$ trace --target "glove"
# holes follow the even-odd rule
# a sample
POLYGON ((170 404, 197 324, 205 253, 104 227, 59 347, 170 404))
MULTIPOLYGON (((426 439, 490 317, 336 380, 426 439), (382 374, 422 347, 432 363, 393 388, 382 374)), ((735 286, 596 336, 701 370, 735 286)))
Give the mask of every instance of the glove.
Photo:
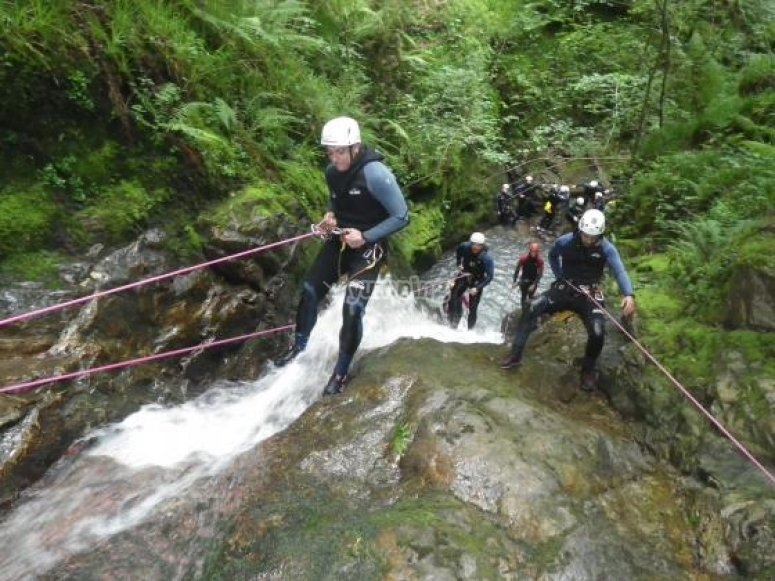
POLYGON ((469 290, 469 294, 472 296, 475 296, 479 291, 479 289, 475 287, 474 287, 469 290))

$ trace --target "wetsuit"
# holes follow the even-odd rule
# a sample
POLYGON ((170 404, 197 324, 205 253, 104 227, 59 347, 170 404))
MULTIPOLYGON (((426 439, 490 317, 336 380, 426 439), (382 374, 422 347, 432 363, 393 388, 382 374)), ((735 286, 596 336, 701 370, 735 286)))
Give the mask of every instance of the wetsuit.
POLYGON ((551 288, 529 303, 529 307, 522 312, 511 352, 520 359, 530 334, 537 328, 541 316, 568 310, 580 315, 588 336, 582 367, 582 371, 593 371, 604 344, 605 328, 605 314, 587 296, 572 287, 585 288, 604 306, 604 300, 599 286, 606 264, 616 280, 622 296, 634 295, 631 282, 615 246, 603 237, 597 246, 590 248, 583 246, 579 232, 565 234, 557 239, 549 253, 549 263, 556 279, 551 288))
POLYGON ((513 276, 513 282, 516 283, 519 279, 519 285, 521 296, 521 307, 524 310, 528 300, 533 298, 544 269, 544 260, 538 255, 533 256, 529 252, 519 257, 513 276), (519 276, 521 270, 522 277, 519 276), (529 290, 533 287, 532 292, 529 290))
POLYGON ((337 237, 326 241, 306 275, 297 312, 294 350, 303 350, 317 319, 318 305, 341 276, 348 277, 343 309, 343 319, 339 337, 339 353, 335 373, 344 378, 362 337, 362 317, 375 285, 380 267, 387 258, 386 238, 406 226, 409 220, 407 204, 393 174, 382 162, 383 158, 381 154, 362 146, 361 152, 346 172, 340 172, 330 163, 326 170, 326 180, 330 191, 329 210, 333 212, 339 228, 358 228, 367 244, 357 249, 349 247, 337 237))
POLYGON ((468 329, 473 329, 477 320, 477 311, 484 289, 493 280, 494 272, 494 262, 485 245, 478 254, 472 252, 472 242, 464 242, 459 245, 456 251, 456 264, 461 270, 460 275, 456 280, 450 292, 448 307, 448 321, 453 328, 457 328, 462 314, 462 303, 464 293, 469 289, 476 288, 477 292, 473 295, 469 294, 468 305, 469 312, 467 320, 468 329))

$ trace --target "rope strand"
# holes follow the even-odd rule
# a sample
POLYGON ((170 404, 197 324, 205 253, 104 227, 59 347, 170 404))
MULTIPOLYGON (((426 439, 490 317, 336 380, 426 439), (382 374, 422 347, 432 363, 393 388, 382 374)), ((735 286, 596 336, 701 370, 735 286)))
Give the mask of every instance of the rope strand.
POLYGON ((200 344, 192 347, 182 348, 102 366, 16 384, 0 388, 0 394, 5 393, 20 394, 45 385, 90 376, 98 373, 120 369, 171 357, 183 355, 199 350, 203 350, 248 340, 257 337, 293 329, 295 325, 291 324, 271 329, 259 331, 226 339, 216 340, 206 344, 200 344))
POLYGON ((678 381, 627 329, 598 301, 585 289, 581 288, 566 280, 570 287, 584 295, 612 321, 616 326, 670 381, 711 423, 719 429, 726 438, 730 440, 747 459, 766 475, 771 482, 775 485, 775 475, 766 468, 731 432, 693 396, 689 390, 678 381))
POLYGON ((277 242, 244 251, 231 255, 201 263, 110 289, 61 303, 0 320, 0 327, 27 320, 87 302, 96 299, 164 280, 178 276, 225 262, 242 258, 284 245, 303 240, 316 235, 310 232, 277 242))

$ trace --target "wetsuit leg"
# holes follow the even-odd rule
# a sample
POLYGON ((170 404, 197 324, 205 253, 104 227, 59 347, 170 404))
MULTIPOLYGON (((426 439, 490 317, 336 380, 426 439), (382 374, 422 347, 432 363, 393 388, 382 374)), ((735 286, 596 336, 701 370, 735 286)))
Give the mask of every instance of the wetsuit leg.
POLYGON ((351 277, 346 288, 342 312, 343 319, 339 337, 339 354, 336 366, 335 373, 341 377, 345 377, 362 338, 363 327, 362 322, 366 307, 375 287, 381 265, 386 257, 384 257, 376 264, 371 267, 372 261, 362 255, 369 250, 357 249, 359 250, 347 249, 344 262, 346 270, 351 277))
POLYGON ((455 282, 450 292, 450 298, 448 306, 448 321, 451 327, 456 329, 462 316, 462 299, 463 295, 468 288, 468 284, 466 278, 458 278, 455 282))
POLYGON ((336 283, 339 277, 338 266, 340 242, 334 240, 326 242, 307 273, 302 287, 300 299, 296 315, 296 345, 304 350, 309 336, 317 321, 319 303, 328 293, 332 285, 336 283))
POLYGON ((527 309, 524 309, 518 323, 512 348, 512 353, 520 359, 530 335, 538 326, 538 321, 542 315, 552 314, 566 309, 567 299, 564 292, 553 289, 549 289, 534 300, 529 302, 527 309))
POLYGON ((483 290, 479 290, 474 296, 469 295, 469 305, 468 303, 469 312, 467 321, 468 329, 473 329, 476 324, 477 320, 477 313, 483 290))
POLYGON ((584 306, 579 313, 585 326, 588 336, 584 358, 582 364, 582 371, 593 371, 597 360, 604 346, 605 334, 605 317, 604 312, 583 296, 584 306))
POLYGON ((524 312, 528 304, 529 300, 528 290, 532 283, 524 281, 520 283, 521 301, 521 307, 524 312))

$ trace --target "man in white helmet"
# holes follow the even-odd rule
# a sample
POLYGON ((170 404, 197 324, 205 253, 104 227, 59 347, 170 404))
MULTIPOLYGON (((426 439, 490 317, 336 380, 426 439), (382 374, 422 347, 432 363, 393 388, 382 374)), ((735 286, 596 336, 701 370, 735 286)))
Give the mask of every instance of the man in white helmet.
POLYGON ((454 282, 446 306, 449 325, 454 328, 458 327, 462 314, 462 303, 464 295, 468 290, 468 312, 467 325, 468 329, 473 329, 477 320, 477 312, 484 288, 490 284, 494 276, 494 262, 487 249, 485 235, 481 232, 475 232, 470 235, 469 241, 461 243, 456 249, 456 263, 458 267, 458 275, 454 282))
POLYGON ((408 225, 409 216, 406 202, 393 174, 383 162, 384 156, 362 144, 359 125, 353 118, 339 117, 327 122, 322 129, 321 140, 329 159, 325 174, 330 196, 327 210, 317 228, 324 233, 337 229, 337 236, 330 236, 306 274, 297 311, 294 342, 289 352, 274 362, 279 366, 287 364, 306 348, 309 336, 316 322, 319 303, 342 276, 346 277, 347 286, 343 308, 343 319, 339 337, 339 354, 333 372, 324 389, 324 395, 340 393, 347 381, 350 365, 362 338, 362 318, 377 279, 379 270, 387 256, 387 237, 408 225))
POLYGON ((589 392, 597 387, 596 363, 604 345, 605 315, 599 306, 604 306, 604 298, 599 286, 606 266, 614 276, 622 296, 621 308, 623 316, 628 319, 634 314, 636 307, 631 282, 615 246, 602 236, 605 230, 605 215, 598 210, 590 209, 585 212, 579 222, 579 231, 566 234, 558 238, 549 253, 549 263, 556 280, 550 288, 531 302, 520 318, 511 352, 501 364, 502 369, 511 369, 521 365, 524 348, 532 331, 537 328, 541 316, 569 310, 579 315, 584 323, 588 336, 581 372, 581 388, 589 392))

